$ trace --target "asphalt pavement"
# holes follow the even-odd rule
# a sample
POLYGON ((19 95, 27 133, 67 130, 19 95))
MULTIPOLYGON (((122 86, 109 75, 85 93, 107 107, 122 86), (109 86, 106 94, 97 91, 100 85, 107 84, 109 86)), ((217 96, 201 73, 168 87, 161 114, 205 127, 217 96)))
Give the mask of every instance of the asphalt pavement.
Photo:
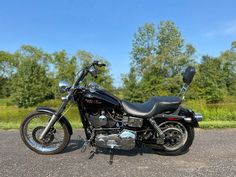
POLYGON ((64 176, 68 177, 72 176, 87 177, 98 177, 102 176, 107 177, 159 177, 164 176, 168 177, 172 176, 177 177, 189 176, 226 177, 236 177, 236 129, 223 129, 207 130, 197 129, 194 142, 190 149, 186 154, 178 156, 164 156, 160 155, 148 148, 142 149, 144 150, 136 149, 129 151, 121 151, 115 152, 113 164, 109 166, 109 153, 106 151, 100 152, 91 157, 90 152, 94 150, 93 146, 83 153, 80 150, 83 141, 78 139, 78 135, 84 135, 82 130, 75 130, 70 143, 63 153, 55 155, 38 155, 27 148, 23 143, 17 130, 12 130, 8 131, 0 130, 0 176, 3 177, 11 176, 26 177, 43 177, 50 176, 57 177, 64 176))

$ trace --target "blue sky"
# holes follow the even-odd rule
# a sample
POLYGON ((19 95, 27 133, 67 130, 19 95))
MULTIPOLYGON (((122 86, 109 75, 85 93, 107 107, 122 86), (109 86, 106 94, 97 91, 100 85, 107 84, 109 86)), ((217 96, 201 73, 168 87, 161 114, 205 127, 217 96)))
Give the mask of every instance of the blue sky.
POLYGON ((98 0, 42 0, 38 1, 26 0, 2 0, 0 8, 0 50, 13 51, 17 50, 22 44, 29 44, 43 49, 48 52, 58 51, 64 49, 71 55, 75 54, 78 49, 87 50, 97 55, 105 57, 111 64, 111 72, 115 80, 115 85, 121 85, 120 75, 129 72, 130 54, 133 36, 137 29, 146 22, 155 23, 157 26, 161 20, 170 20, 174 21, 181 31, 186 42, 192 44, 197 50, 197 56, 199 59, 201 55, 208 54, 216 56, 222 51, 229 48, 232 41, 236 39, 236 0, 230 0, 219 1, 215 0, 198 0, 194 1, 186 0, 98 0))

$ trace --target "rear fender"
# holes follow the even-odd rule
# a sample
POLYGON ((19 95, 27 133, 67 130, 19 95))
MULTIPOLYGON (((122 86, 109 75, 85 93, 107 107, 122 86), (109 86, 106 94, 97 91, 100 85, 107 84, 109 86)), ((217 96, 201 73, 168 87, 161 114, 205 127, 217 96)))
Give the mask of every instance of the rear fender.
MULTIPOLYGON (((65 116, 62 116, 59 121, 61 122, 59 123, 66 125, 66 126, 68 130, 70 135, 74 134, 73 133, 72 127, 70 123, 65 116)), ((45 112, 53 114, 57 111, 56 110, 46 107, 38 107, 37 106, 36 111, 41 112, 45 112)), ((59 116, 61 116, 60 114, 59 116)))
POLYGON ((184 108, 181 108, 179 114, 181 116, 185 116, 187 118, 191 118, 191 119, 190 123, 189 121, 186 121, 187 123, 192 125, 192 126, 197 128, 198 127, 199 127, 198 121, 201 121, 196 119, 196 115, 193 110, 184 108))

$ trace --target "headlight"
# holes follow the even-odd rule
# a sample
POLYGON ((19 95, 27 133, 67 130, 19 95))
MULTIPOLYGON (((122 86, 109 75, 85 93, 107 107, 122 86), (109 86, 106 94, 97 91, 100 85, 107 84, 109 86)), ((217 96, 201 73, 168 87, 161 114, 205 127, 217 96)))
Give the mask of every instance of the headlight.
POLYGON ((64 81, 60 81, 59 84, 59 89, 61 93, 65 93, 67 91, 70 86, 68 82, 64 81))

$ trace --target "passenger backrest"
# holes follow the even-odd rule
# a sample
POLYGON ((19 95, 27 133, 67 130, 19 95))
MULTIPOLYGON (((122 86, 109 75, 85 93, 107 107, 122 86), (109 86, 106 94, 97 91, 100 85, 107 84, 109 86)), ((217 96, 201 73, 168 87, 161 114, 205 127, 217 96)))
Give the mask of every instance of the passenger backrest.
POLYGON ((183 82, 187 84, 187 85, 191 85, 190 84, 192 81, 196 71, 195 72, 195 67, 190 66, 188 67, 187 67, 183 75, 183 82))

